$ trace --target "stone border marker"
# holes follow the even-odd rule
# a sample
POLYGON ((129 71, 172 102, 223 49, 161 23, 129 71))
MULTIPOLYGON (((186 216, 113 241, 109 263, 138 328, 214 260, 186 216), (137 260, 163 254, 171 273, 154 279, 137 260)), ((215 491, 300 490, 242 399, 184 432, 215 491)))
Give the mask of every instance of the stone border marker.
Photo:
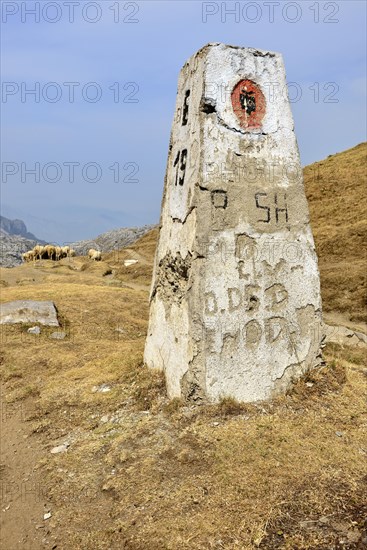
POLYGON ((144 357, 147 366, 165 371, 168 395, 193 401, 216 402, 227 396, 246 402, 267 399, 286 389, 292 380, 320 363, 320 343, 322 339, 321 299, 318 268, 293 121, 286 89, 285 72, 281 54, 214 43, 204 47, 188 60, 180 72, 176 108, 171 135, 162 205, 159 236, 150 299, 150 317, 144 357))

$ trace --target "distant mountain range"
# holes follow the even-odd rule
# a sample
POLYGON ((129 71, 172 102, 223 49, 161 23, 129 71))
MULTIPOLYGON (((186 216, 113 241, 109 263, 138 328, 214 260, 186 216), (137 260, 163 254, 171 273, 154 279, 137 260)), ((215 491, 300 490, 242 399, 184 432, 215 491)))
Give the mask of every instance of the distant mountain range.
MULTIPOLYGON (((7 267, 13 267, 22 263, 22 254, 31 249, 37 244, 46 244, 44 240, 39 239, 27 230, 25 223, 20 219, 13 220, 0 216, 0 238, 1 242, 0 251, 0 266, 7 267)), ((154 225, 146 225, 141 227, 125 228, 120 228, 109 231, 89 240, 78 241, 73 243, 68 243, 71 247, 75 249, 78 255, 85 255, 91 247, 105 252, 109 252, 120 249, 131 244, 146 233, 155 227, 154 225)))
POLYGON ((23 221, 18 219, 12 220, 0 215, 0 230, 1 230, 9 235, 17 236, 22 237, 29 240, 38 241, 37 237, 31 233, 27 231, 27 227, 23 221))

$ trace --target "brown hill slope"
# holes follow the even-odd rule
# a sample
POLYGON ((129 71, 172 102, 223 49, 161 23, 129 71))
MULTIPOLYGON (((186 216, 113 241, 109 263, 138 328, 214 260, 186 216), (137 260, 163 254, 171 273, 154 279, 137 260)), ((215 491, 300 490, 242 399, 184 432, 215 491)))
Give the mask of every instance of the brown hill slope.
POLYGON ((348 314, 351 321, 366 320, 366 247, 367 225, 366 174, 366 161, 367 143, 362 143, 349 150, 330 156, 326 159, 305 167, 304 174, 306 192, 309 203, 311 220, 319 261, 323 306, 325 312, 335 311, 348 314))

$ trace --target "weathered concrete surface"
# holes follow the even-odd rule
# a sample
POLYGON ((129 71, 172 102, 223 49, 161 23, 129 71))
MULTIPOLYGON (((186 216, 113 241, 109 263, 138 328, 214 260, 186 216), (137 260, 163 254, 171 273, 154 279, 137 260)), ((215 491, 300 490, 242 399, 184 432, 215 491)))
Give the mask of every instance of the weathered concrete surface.
POLYGON ((281 55, 274 53, 210 43, 190 58, 180 73, 175 116, 171 135, 151 296, 149 327, 145 350, 145 361, 149 367, 165 370, 168 394, 190 400, 217 401, 222 397, 231 396, 245 402, 266 399, 285 389, 292 379, 320 363, 320 342, 323 337, 319 275, 292 116, 286 90, 285 72, 281 55))
POLYGON ((19 300, 0 304, 0 324, 32 323, 38 323, 42 325, 53 326, 60 326, 57 317, 57 311, 53 302, 51 301, 43 301, 19 300))

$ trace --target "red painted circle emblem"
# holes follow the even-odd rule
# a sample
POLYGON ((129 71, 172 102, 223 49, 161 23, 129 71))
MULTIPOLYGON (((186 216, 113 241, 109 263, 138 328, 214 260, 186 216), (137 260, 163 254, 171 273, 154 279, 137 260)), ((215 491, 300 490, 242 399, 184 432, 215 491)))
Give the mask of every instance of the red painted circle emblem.
POLYGON ((265 98, 262 92, 254 82, 250 80, 241 80, 233 89, 231 97, 233 109, 240 123, 240 126, 245 129, 256 129, 261 128, 261 124, 266 110, 265 98))

